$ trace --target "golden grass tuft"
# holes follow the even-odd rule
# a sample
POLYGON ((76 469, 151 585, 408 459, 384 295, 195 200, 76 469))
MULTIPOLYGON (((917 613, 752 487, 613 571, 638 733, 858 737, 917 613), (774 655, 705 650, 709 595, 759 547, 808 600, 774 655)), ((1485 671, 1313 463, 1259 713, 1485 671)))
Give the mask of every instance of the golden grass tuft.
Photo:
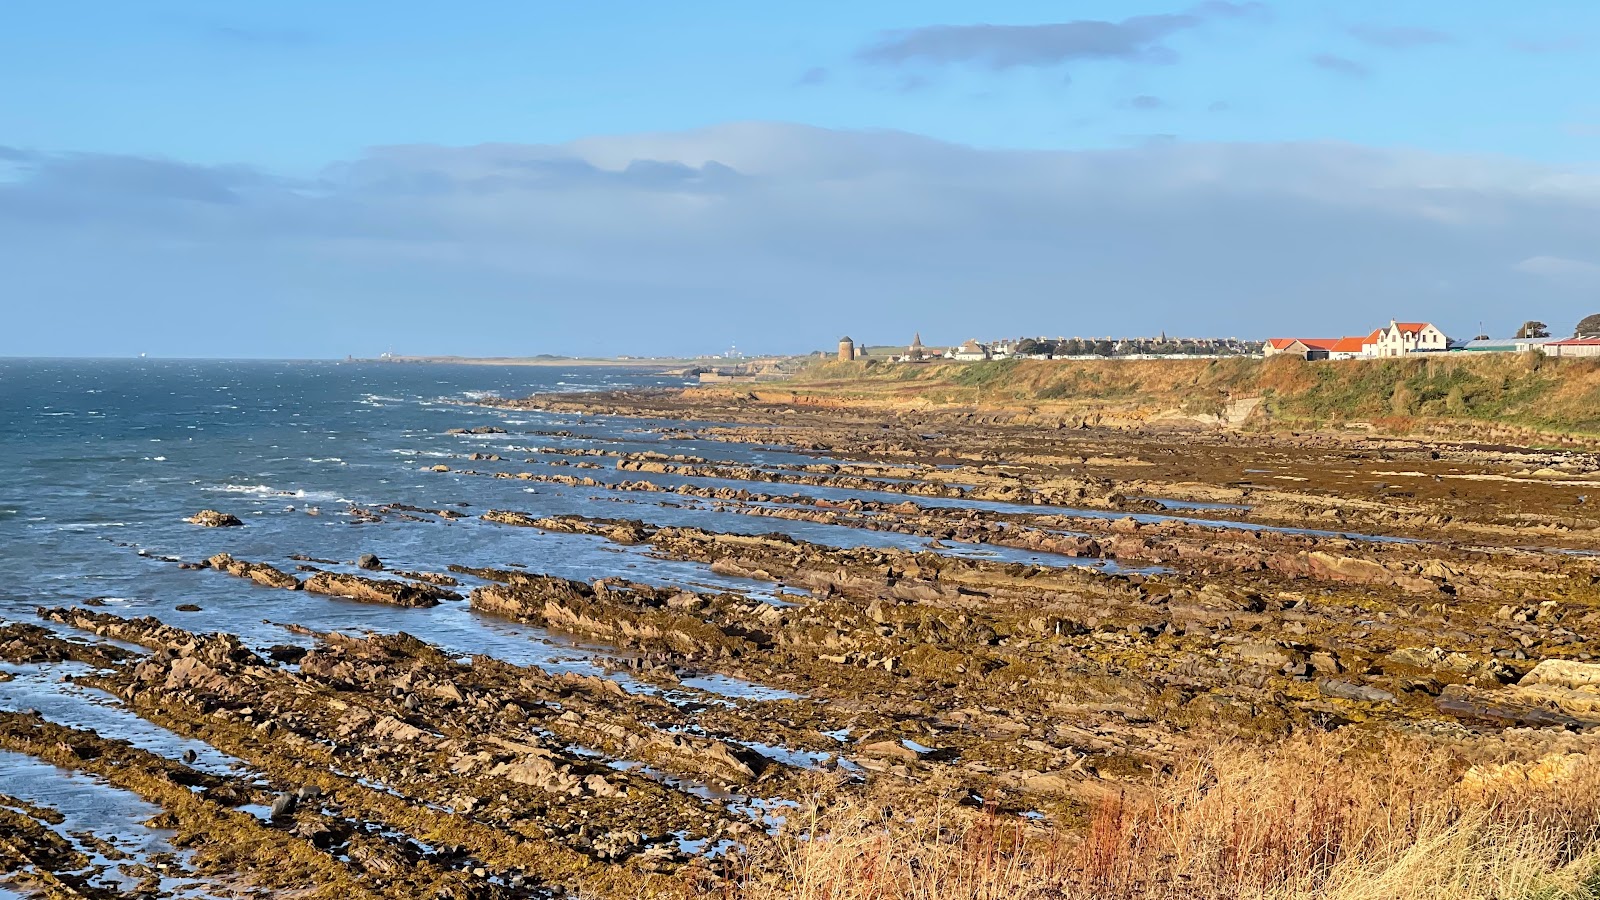
POLYGON ((823 801, 796 815, 773 843, 755 849, 739 896, 744 900, 1285 900, 1577 900, 1600 897, 1600 761, 1588 754, 1570 754, 1469 769, 1459 750, 1414 739, 1395 739, 1364 749, 1345 736, 1296 738, 1272 748, 1223 745, 1145 788, 1112 793, 1097 804, 1086 827, 1067 833, 1042 830, 1017 817, 927 801, 908 807, 863 798, 823 801))

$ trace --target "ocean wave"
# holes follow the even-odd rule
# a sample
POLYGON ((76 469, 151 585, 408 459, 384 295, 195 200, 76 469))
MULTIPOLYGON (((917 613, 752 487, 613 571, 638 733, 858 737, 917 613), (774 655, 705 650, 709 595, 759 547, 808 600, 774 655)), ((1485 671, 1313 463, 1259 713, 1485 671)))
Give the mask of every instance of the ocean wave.
POLYGON ((322 491, 307 491, 303 489, 287 490, 264 485, 241 485, 232 483, 204 488, 205 491, 241 494, 265 497, 302 499, 323 502, 334 502, 345 503, 351 502, 334 492, 322 491))
POLYGON ((462 392, 462 396, 472 400, 480 400, 493 398, 497 399, 501 396, 500 392, 491 390, 479 390, 477 391, 466 391, 462 392))
POLYGON ((308 457, 306 461, 317 463, 336 463, 340 465, 346 465, 345 461, 341 458, 337 457, 328 457, 324 458, 308 457))
POLYGON ((167 457, 161 456, 147 457, 149 456, 140 458, 144 461, 154 461, 163 462, 167 461, 167 457))

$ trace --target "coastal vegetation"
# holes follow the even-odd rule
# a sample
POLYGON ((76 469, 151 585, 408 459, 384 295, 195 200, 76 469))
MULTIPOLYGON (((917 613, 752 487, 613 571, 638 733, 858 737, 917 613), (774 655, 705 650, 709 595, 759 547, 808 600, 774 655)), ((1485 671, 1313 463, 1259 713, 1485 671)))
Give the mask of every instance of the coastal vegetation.
POLYGON ((1375 360, 1309 361, 1289 357, 1192 360, 1002 360, 967 363, 899 364, 821 361, 782 385, 763 386, 756 397, 781 403, 793 400, 892 409, 968 407, 1132 423, 1228 417, 1230 405, 1258 399, 1235 424, 1262 429, 1360 425, 1399 433, 1488 423, 1553 434, 1600 435, 1600 360, 1548 358, 1537 354, 1439 354, 1375 360))
MULTIPOLYGON (((1147 786, 1108 792, 1095 806, 1086 827, 1069 834, 937 800, 813 803, 782 838, 763 847, 756 860, 761 865, 743 892, 745 900, 1189 900, 1535 900, 1587 900, 1600 895, 1600 760, 1586 754, 1470 766, 1442 743, 1409 736, 1363 745, 1347 733, 1306 735, 1269 746, 1225 742, 1182 762, 1147 786)), ((1476 749, 1517 757, 1515 740, 1476 749)))

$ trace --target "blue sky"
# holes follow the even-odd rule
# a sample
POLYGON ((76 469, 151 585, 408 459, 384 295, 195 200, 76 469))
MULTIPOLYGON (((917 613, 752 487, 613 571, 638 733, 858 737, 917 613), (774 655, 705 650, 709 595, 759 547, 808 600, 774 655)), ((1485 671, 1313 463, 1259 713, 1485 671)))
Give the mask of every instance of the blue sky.
POLYGON ((14 3, 0 17, 0 292, 12 317, 0 354, 329 356, 349 352, 616 353, 810 349, 843 333, 894 342, 916 327, 933 341, 1016 333, 1362 333, 1389 317, 1437 319, 1449 332, 1509 330, 1530 315, 1562 328, 1600 306, 1600 4, 1573 2, 1002 2, 622 3, 113 3, 14 3))

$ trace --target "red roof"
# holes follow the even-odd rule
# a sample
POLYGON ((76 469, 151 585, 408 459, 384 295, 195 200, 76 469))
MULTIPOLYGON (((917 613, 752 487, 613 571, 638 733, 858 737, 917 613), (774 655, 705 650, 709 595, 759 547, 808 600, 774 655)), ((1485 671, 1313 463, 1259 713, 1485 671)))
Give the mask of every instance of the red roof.
POLYGON ((1331 352, 1345 352, 1358 353, 1363 352, 1364 347, 1368 342, 1368 338, 1360 337, 1345 337, 1340 339, 1329 348, 1331 352))
POLYGON ((1546 342, 1543 346, 1595 346, 1600 345, 1600 339, 1594 338, 1570 338, 1566 339, 1546 342))
POLYGON ((1399 331, 1410 333, 1418 333, 1428 327, 1428 323, 1405 323, 1397 322, 1393 324, 1399 331))
POLYGON ((1335 338, 1272 338, 1266 342, 1276 349, 1284 350, 1297 342, 1309 349, 1320 350, 1330 350, 1339 339, 1335 338))

